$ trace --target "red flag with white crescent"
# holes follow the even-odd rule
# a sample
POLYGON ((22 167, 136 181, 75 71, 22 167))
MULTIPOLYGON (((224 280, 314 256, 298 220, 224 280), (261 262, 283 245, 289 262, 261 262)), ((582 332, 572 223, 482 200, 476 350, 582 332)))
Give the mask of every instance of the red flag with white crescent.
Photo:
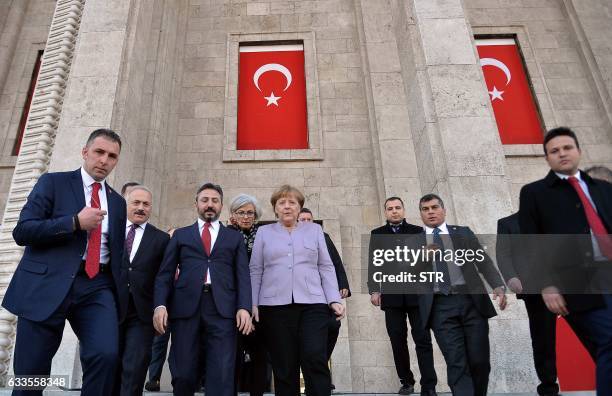
POLYGON ((303 44, 295 45, 273 45, 269 46, 253 45, 240 45, 239 64, 237 140, 237 150, 307 149, 308 143, 306 88, 303 44))
POLYGON ((476 44, 489 95, 492 105, 502 144, 541 144, 543 140, 543 129, 534 99, 531 91, 518 48, 514 39, 478 39, 476 44))

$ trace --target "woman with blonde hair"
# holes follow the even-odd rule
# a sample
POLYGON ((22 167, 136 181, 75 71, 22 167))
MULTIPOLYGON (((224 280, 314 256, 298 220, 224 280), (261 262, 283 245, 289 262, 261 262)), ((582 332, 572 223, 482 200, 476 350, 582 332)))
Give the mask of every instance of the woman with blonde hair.
POLYGON ((295 396, 300 394, 299 371, 301 367, 304 376, 306 392, 309 396, 329 396, 331 392, 331 380, 326 356, 329 308, 333 310, 339 320, 345 315, 333 265, 326 246, 322 229, 318 224, 298 221, 299 212, 304 203, 304 195, 294 187, 285 184, 272 194, 271 200, 278 222, 260 227, 253 248, 250 264, 254 318, 263 328, 273 367, 276 396, 295 396))

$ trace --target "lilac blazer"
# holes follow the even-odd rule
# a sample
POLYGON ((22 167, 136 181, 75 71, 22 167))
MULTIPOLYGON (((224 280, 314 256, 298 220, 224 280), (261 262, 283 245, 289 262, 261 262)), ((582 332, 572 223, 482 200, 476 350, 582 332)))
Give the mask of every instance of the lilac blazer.
POLYGON ((252 289, 253 305, 275 306, 289 304, 293 302, 310 304, 319 303, 327 304, 341 301, 335 270, 327 249, 322 229, 317 223, 298 223, 296 228, 290 233, 279 223, 261 226, 258 230, 253 247, 250 263, 250 270, 252 289))

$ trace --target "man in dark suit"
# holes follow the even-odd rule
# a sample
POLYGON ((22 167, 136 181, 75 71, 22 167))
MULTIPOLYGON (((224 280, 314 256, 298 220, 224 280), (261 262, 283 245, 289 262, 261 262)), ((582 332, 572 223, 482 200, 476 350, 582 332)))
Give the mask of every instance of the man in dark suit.
MULTIPOLYGON (((410 294, 384 293, 379 284, 370 281, 373 276, 368 276, 368 286, 372 304, 381 307, 385 314, 386 329, 390 339, 396 370, 401 383, 398 394, 407 395, 414 392, 415 379, 410 367, 409 352, 407 342, 408 330, 406 320, 407 315, 410 323, 412 337, 414 341, 421 378, 421 395, 436 395, 435 388, 437 384, 437 378, 434 367, 433 350, 430 331, 422 322, 419 313, 418 295, 410 294)), ((403 201, 398 197, 388 197, 384 203, 386 224, 371 231, 371 249, 376 235, 408 234, 417 235, 423 233, 423 228, 406 222, 403 201)))
POLYGON ((151 354, 154 331, 152 323, 154 282, 169 240, 168 234, 158 229, 148 222, 151 213, 153 200, 149 189, 141 185, 133 185, 126 194, 127 204, 127 216, 125 248, 120 274, 120 284, 118 290, 120 332, 120 377, 116 378, 120 386, 115 387, 123 395, 141 395, 151 354))
POLYGON ((581 151, 575 133, 568 128, 560 127, 551 130, 546 134, 543 145, 546 160, 551 169, 545 178, 524 186, 521 190, 520 197, 519 224, 522 234, 558 234, 554 237, 548 237, 549 243, 545 251, 534 249, 536 255, 530 255, 530 266, 542 265, 546 271, 538 281, 544 303, 552 313, 563 316, 596 361, 597 393, 604 395, 612 394, 612 305, 610 268, 612 264, 612 240, 609 234, 612 230, 612 185, 602 180, 594 179, 579 170, 581 151))
MULTIPOLYGON (((324 236, 327 248, 334 267, 339 288, 340 296, 344 299, 350 297, 351 293, 349 283, 343 263, 339 253, 328 233, 324 232, 324 236)), ((330 312, 330 320, 328 336, 327 353, 327 360, 329 361, 333 353, 339 334, 341 326, 341 321, 336 320, 336 316, 332 309, 330 312)), ((300 211, 298 218, 298 221, 303 222, 314 222, 312 211, 304 206, 300 211)), ((336 388, 333 384, 331 384, 332 390, 336 388)))
POLYGON ((559 389, 557 382, 556 355, 556 326, 557 316, 547 309, 540 294, 533 294, 534 288, 531 281, 536 272, 527 266, 528 261, 521 255, 525 240, 520 235, 519 219, 518 212, 498 220, 497 231, 496 257, 499 268, 508 287, 517 294, 517 298, 524 301, 529 320, 529 326, 532 343, 533 356, 535 369, 540 383, 537 388, 538 395, 558 395, 559 389), (523 284, 525 284, 525 294, 523 294, 523 284))
POLYGON ((500 309, 505 309, 506 303, 505 289, 501 278, 490 258, 486 255, 477 238, 469 227, 447 225, 445 220, 446 212, 442 199, 434 194, 427 194, 420 199, 419 204, 421 217, 424 224, 426 245, 433 251, 438 249, 443 255, 425 263, 424 271, 433 271, 443 275, 441 281, 432 283, 433 290, 418 297, 423 323, 430 325, 446 361, 448 383, 453 395, 467 395, 486 396, 490 369, 490 356, 488 330, 488 319, 496 315, 495 309, 480 278, 479 272, 494 290, 494 299, 499 298, 500 309), (458 256, 451 261, 447 261, 448 252, 460 252, 474 251, 472 258, 468 259, 467 252, 460 263, 458 256))
MULTIPOLYGON (((47 173, 41 176, 29 196, 13 233, 16 244, 25 247, 25 252, 14 274, 3 301, 3 306, 18 317, 14 359, 14 371, 17 376, 50 375, 52 359, 61 342, 65 321, 69 321, 80 342, 83 377, 82 395, 108 395, 112 391, 118 357, 118 328, 116 304, 114 292, 118 280, 125 234, 126 206, 122 197, 105 183, 105 179, 118 162, 122 142, 116 132, 106 129, 93 131, 82 150, 83 164, 80 169, 70 172, 47 173)), ((42 391, 28 391, 15 389, 12 394, 35 394, 42 395, 42 391)))
POLYGON ((168 316, 172 323, 170 362, 174 395, 193 395, 199 388, 198 360, 197 356, 201 343, 206 344, 206 392, 212 395, 229 396, 234 394, 234 375, 236 344, 236 327, 246 335, 252 330, 250 311, 252 307, 251 286, 246 247, 241 233, 223 226, 218 219, 222 209, 223 192, 220 186, 207 182, 197 190, 195 204, 199 218, 193 225, 176 230, 168 245, 156 282, 154 300, 155 304, 154 325, 159 334, 166 332, 168 316), (175 272, 180 264, 179 278, 175 281, 175 272))

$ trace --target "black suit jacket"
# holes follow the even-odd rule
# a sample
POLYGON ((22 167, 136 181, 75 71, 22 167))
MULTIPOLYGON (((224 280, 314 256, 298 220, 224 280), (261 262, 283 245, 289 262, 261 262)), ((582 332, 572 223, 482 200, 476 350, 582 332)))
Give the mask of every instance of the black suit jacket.
POLYGON ((167 246, 161 266, 155 281, 154 307, 165 305, 170 319, 189 318, 197 314, 203 289, 204 275, 209 267, 213 295, 218 313, 225 318, 234 318, 238 309, 252 310, 251 282, 246 248, 243 235, 239 232, 221 225, 215 243, 209 256, 205 253, 197 221, 192 225, 177 229, 167 246), (174 282, 176 270, 180 264, 179 278, 174 282))
POLYGON ((341 258, 331 238, 328 234, 324 232, 324 236, 327 248, 331 259, 335 269, 339 289, 345 289, 349 290, 347 298, 351 296, 351 293, 349 284, 345 269, 341 258))
POLYGON ((139 319, 143 322, 152 324, 153 308, 153 298, 155 279, 162 261, 166 247, 170 238, 167 233, 148 223, 145 228, 142 238, 131 264, 126 250, 121 264, 120 281, 118 292, 119 308, 119 319, 120 323, 124 321, 128 311, 129 299, 131 293, 139 319))
MULTIPOLYGON (((13 232, 13 236, 17 244, 25 247, 24 254, 12 278, 1 305, 14 314, 35 321, 43 321, 56 311, 67 295, 79 270, 87 243, 87 231, 73 231, 73 217, 86 206, 82 177, 80 168, 70 172, 45 173, 41 176, 32 190, 20 214, 19 220, 13 232)), ((110 250, 110 263, 115 285, 118 285, 118 277, 125 237, 126 209, 125 200, 105 182, 109 224, 108 246, 110 250)))
MULTIPOLYGON (((394 308, 399 308, 405 305, 417 307, 418 305, 418 295, 414 294, 408 294, 404 295, 400 294, 385 294, 383 290, 381 290, 380 285, 372 281, 372 273, 373 267, 368 264, 368 288, 370 293, 377 292, 381 292, 381 309, 394 308)), ((414 235, 423 233, 423 228, 409 223, 404 219, 400 225, 400 230, 398 234, 410 234, 414 235)), ((387 224, 372 230, 370 234, 375 235, 396 234, 387 221, 387 224)), ((370 257, 369 263, 372 263, 371 254, 371 249, 369 249, 370 257)), ((372 246, 372 239, 370 244, 372 246)))
MULTIPOLYGON (((479 272, 493 289, 503 285, 503 281, 490 257, 485 252, 483 261, 474 260, 467 262, 460 267, 470 295, 477 310, 483 317, 490 318, 496 315, 495 309, 479 274, 479 272)), ((483 249, 475 235, 469 227, 450 225, 447 226, 454 250, 463 249, 469 249, 475 251, 479 249, 483 249)), ((429 322, 432 307, 434 299, 434 294, 430 291, 419 296, 419 307, 423 323, 427 326, 429 322)), ((430 262, 421 263, 421 271, 433 271, 433 264, 430 262)), ((425 235, 423 232, 423 239, 425 244, 425 235)))
MULTIPOLYGON (((590 228, 578 194, 568 182, 559 177, 551 170, 545 178, 526 185, 521 189, 519 217, 520 229, 523 234, 558 234, 558 240, 554 241, 554 249, 549 247, 545 254, 534 245, 530 250, 538 253, 530 256, 531 265, 545 266, 547 276, 539 281, 540 287, 557 286, 563 294, 563 289, 577 290, 582 285, 586 291, 593 273, 592 262, 593 251, 589 236, 590 228), (584 238, 568 237, 573 234, 584 234, 584 238)), ((581 171, 581 177, 587 185, 591 197, 595 204, 598 213, 608 232, 612 231, 612 184, 602 180, 594 179, 581 171)), ((578 294, 564 293, 565 298, 570 312, 587 310, 603 306, 604 302, 601 296, 593 294, 578 294)))

